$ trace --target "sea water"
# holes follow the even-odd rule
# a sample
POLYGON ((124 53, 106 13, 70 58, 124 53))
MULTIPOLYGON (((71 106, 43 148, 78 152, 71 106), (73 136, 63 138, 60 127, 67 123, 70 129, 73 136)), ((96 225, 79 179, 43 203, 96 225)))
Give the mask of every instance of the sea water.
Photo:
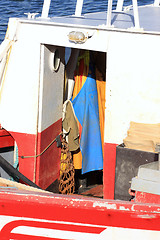
MULTIPOLYGON (((24 17, 26 12, 27 13, 39 13, 39 17, 41 15, 43 4, 43 0, 0 0, 0 44, 4 38, 7 27, 9 17, 24 17)), ((50 11, 49 15, 58 15, 58 16, 74 14, 75 10, 76 2, 76 0, 52 0, 51 3, 50 11)), ((82 13, 90 12, 105 11, 107 10, 108 0, 84 0, 83 9, 82 13)), ((153 0, 139 0, 138 3, 140 5, 153 3, 153 0)), ((130 5, 132 4, 132 0, 124 0, 124 5, 130 5)), ((117 1, 113 0, 113 8, 115 8, 116 4, 117 1)))

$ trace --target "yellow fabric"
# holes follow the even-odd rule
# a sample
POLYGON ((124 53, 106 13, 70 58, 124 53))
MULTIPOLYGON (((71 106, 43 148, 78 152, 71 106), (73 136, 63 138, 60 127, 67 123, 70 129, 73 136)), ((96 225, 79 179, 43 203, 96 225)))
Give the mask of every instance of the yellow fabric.
POLYGON ((65 171, 67 168, 67 163, 66 162, 62 162, 67 158, 67 154, 61 153, 61 162, 62 160, 60 167, 60 177, 62 175, 63 171, 65 171))

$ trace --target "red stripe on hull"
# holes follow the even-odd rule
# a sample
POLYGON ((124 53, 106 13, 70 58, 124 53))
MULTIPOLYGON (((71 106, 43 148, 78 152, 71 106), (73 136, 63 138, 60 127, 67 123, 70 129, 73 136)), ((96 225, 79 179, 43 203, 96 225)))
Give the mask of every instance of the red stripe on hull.
MULTIPOLYGON (((19 234, 15 234, 11 233, 7 238, 3 238, 0 240, 4 240, 2 239, 7 240, 13 239, 16 240, 62 240, 62 237, 61 239, 57 238, 52 238, 37 236, 26 235, 22 234, 24 235, 19 234)), ((63 240, 65 240, 64 238, 63 240)))
MULTIPOLYGON (((41 156, 37 157, 36 168, 36 184, 40 186, 41 188, 45 189, 58 178, 59 178, 60 168, 60 163, 61 149, 56 147, 58 146, 57 145, 55 141, 41 156)), ((56 122, 56 123, 53 124, 48 128, 43 131, 44 132, 38 133, 37 143, 38 141, 37 148, 37 154, 40 154, 55 138, 59 135, 62 130, 62 121, 61 119, 56 122)))
POLYGON ((52 183, 59 177, 60 163, 60 148, 56 148, 58 147, 55 141, 40 157, 35 157, 42 152, 59 134, 62 130, 62 121, 61 119, 40 133, 38 133, 38 136, 31 134, 20 133, 10 132, 13 137, 18 145, 19 163, 19 171, 28 178, 44 189, 48 187, 52 183), (36 156, 34 157, 28 157, 26 156, 36 156), (28 158, 22 158, 22 156, 23 156, 28 158))
POLYGON ((107 199, 114 199, 114 195, 115 181, 115 175, 116 157, 116 144, 106 143, 104 145, 104 157, 103 172, 103 176, 104 194, 104 198, 107 199))
MULTIPOLYGON (((15 140, 18 146, 18 155, 21 156, 35 156, 36 152, 35 147, 36 149, 36 135, 32 134, 18 133, 14 132, 10 132, 13 137, 15 140)), ((32 181, 34 181, 34 180, 35 174, 34 176, 35 170, 35 158, 31 157, 32 158, 21 159, 23 158, 19 157, 19 171, 28 178, 32 181)))
POLYGON ((0 129, 0 148, 10 147, 14 146, 14 140, 12 136, 4 129, 0 129))
POLYGON ((25 227, 40 228, 38 229, 42 228, 45 230, 51 229, 55 230, 54 229, 62 231, 78 232, 85 233, 99 234, 107 228, 105 227, 85 226, 83 225, 75 225, 71 223, 67 224, 63 223, 59 224, 61 223, 42 222, 34 221, 20 220, 16 220, 8 223, 2 228, 1 233, 5 232, 4 233, 3 235, 6 235, 11 233, 15 229, 22 226, 25 227))
POLYGON ((10 136, 2 136, 4 137, 0 137, 0 148, 13 147, 14 145, 14 139, 10 136))

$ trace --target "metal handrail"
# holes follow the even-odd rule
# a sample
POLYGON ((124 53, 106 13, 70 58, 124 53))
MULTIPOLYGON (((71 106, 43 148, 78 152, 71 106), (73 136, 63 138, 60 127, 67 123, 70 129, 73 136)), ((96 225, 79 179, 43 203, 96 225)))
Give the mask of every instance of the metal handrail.
MULTIPOLYGON (((49 11, 51 0, 44 0, 42 12, 41 17, 44 18, 48 18, 49 11)), ((83 2, 83 0, 77 0, 76 8, 75 12, 75 16, 76 16, 80 17, 82 12, 83 2)))
POLYGON ((158 7, 160 4, 160 0, 155 0, 154 2, 154 6, 158 7))
POLYGON ((43 7, 41 17, 44 18, 48 18, 49 11, 50 7, 51 0, 44 0, 43 5, 43 7))
POLYGON ((75 14, 75 16, 80 17, 82 12, 83 2, 83 0, 77 0, 75 14))
MULTIPOLYGON (((132 0, 133 8, 134 16, 135 28, 139 29, 140 27, 139 20, 138 7, 137 0, 132 0)), ((111 27, 111 22, 112 6, 112 0, 109 0, 108 3, 107 21, 107 27, 111 27)), ((122 11, 124 0, 118 0, 117 3, 116 11, 122 11)))
MULTIPOLYGON (((132 0, 133 5, 134 19, 135 24, 135 28, 140 28, 139 20, 138 7, 137 0, 132 0)), ((51 0, 44 0, 43 6, 42 13, 41 17, 44 18, 48 18, 49 11, 51 0)), ((107 27, 111 27, 112 8, 112 1, 114 0, 108 0, 108 4, 107 19, 107 27)), ((84 0, 77 0, 75 14, 75 16, 80 17, 82 13, 83 1, 84 0)), ((117 2, 117 6, 116 11, 122 11, 123 5, 124 0, 118 0, 117 2)), ((158 4, 160 0, 155 0, 155 3, 158 4)))

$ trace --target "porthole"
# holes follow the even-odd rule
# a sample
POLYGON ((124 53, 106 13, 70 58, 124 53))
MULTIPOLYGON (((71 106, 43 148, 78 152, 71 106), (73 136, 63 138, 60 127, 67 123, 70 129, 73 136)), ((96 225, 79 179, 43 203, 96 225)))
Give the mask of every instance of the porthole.
POLYGON ((60 64, 60 56, 59 51, 57 48, 53 53, 52 51, 51 58, 51 67, 53 70, 53 71, 57 72, 59 68, 60 64))

